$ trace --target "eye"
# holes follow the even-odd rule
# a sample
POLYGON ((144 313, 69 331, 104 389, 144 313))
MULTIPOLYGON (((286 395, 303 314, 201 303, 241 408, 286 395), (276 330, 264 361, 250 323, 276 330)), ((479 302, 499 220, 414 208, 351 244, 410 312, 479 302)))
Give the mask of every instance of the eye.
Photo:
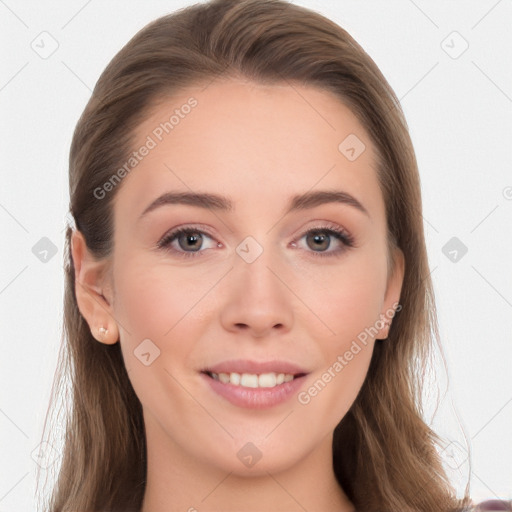
MULTIPOLYGON (((167 250, 184 257, 196 257, 205 249, 219 247, 223 246, 203 230, 193 227, 182 227, 174 230, 164 236, 157 244, 158 248, 167 250), (204 244, 209 241, 209 246, 205 247, 204 244)), ((349 233, 337 226, 332 225, 327 227, 321 226, 310 229, 303 234, 300 240, 305 239, 306 249, 310 249, 314 256, 324 257, 341 255, 350 247, 355 247, 354 240, 349 233)), ((297 246, 297 242, 291 242, 293 247, 297 246)))
POLYGON ((186 257, 195 256, 195 253, 201 252, 201 249, 206 249, 220 246, 221 245, 203 231, 199 229, 190 227, 181 227, 183 228, 178 228, 165 235, 158 243, 158 247, 175 252, 186 257), (206 240, 210 240, 209 247, 202 247, 206 240))
MULTIPOLYGON (((347 248, 354 246, 354 240, 348 232, 336 226, 330 226, 328 227, 317 227, 310 229, 303 234, 300 240, 304 238, 307 248, 311 249, 315 256, 325 257, 328 256, 335 256, 339 255, 347 250, 347 248), (331 249, 334 245, 335 249, 331 249)), ((291 245, 298 245, 295 243, 291 245)))

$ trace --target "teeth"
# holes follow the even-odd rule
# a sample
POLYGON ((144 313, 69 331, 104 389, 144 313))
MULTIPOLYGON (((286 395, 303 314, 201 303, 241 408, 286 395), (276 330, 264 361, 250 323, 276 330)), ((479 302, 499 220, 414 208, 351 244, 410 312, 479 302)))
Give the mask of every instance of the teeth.
POLYGON ((257 375, 253 374, 245 374, 245 373, 241 375, 240 380, 240 385, 246 387, 257 388, 259 385, 259 380, 257 375))
POLYGON ((220 373, 219 375, 218 373, 218 379, 222 382, 226 384, 230 382, 230 377, 228 374, 224 373, 220 373))
POLYGON ((255 388, 262 387, 269 388, 274 387, 283 383, 289 382, 295 378, 292 374, 277 373, 251 374, 246 373, 240 374, 235 372, 231 373, 219 373, 219 374, 211 372, 211 376, 215 379, 227 384, 239 385, 244 387, 255 388))
POLYGON ((274 373, 268 373, 264 374, 261 374, 258 378, 259 387, 275 387, 277 383, 277 375, 274 373))

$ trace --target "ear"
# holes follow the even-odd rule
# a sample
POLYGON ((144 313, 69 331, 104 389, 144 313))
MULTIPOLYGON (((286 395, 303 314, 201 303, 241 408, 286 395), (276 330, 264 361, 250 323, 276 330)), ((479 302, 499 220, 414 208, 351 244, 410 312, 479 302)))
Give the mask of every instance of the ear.
POLYGON ((119 335, 118 328, 113 316, 112 305, 112 287, 107 278, 107 261, 99 261, 94 258, 87 247, 83 234, 77 230, 73 230, 71 241, 71 249, 75 273, 75 292, 80 312, 87 322, 93 336, 99 341, 106 344, 114 344, 118 341, 119 335))
POLYGON ((394 265, 388 279, 383 305, 383 308, 380 314, 380 318, 381 322, 378 335, 375 337, 378 339, 386 339, 388 336, 394 314, 397 309, 402 309, 399 305, 400 296, 403 282, 405 267, 405 260, 404 255, 401 249, 395 247, 393 250, 394 265))

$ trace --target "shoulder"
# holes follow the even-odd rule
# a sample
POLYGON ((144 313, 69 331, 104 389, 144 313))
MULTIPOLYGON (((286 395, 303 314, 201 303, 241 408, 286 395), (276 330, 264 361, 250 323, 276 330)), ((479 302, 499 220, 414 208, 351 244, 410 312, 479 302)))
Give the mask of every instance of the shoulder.
POLYGON ((500 500, 487 500, 476 505, 477 506, 473 508, 468 512, 512 512, 512 501, 500 500))

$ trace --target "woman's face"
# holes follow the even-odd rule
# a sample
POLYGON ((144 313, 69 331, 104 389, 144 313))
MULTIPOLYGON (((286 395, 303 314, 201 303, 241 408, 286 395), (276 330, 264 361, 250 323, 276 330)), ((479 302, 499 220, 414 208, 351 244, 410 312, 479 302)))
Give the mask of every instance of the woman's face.
POLYGON ((114 203, 115 232, 112 280, 114 292, 109 309, 119 329, 122 352, 131 382, 143 406, 147 436, 176 453, 236 474, 262 474, 292 466, 315 449, 331 447, 333 430, 355 400, 367 373, 375 339, 387 336, 381 321, 398 301, 402 276, 400 268, 388 283, 385 206, 376 175, 375 156, 370 139, 353 114, 330 93, 295 85, 263 86, 248 82, 223 80, 202 88, 192 88, 160 104, 138 129, 129 173, 123 178, 114 203), (167 193, 173 196, 146 211, 156 199, 167 193))

